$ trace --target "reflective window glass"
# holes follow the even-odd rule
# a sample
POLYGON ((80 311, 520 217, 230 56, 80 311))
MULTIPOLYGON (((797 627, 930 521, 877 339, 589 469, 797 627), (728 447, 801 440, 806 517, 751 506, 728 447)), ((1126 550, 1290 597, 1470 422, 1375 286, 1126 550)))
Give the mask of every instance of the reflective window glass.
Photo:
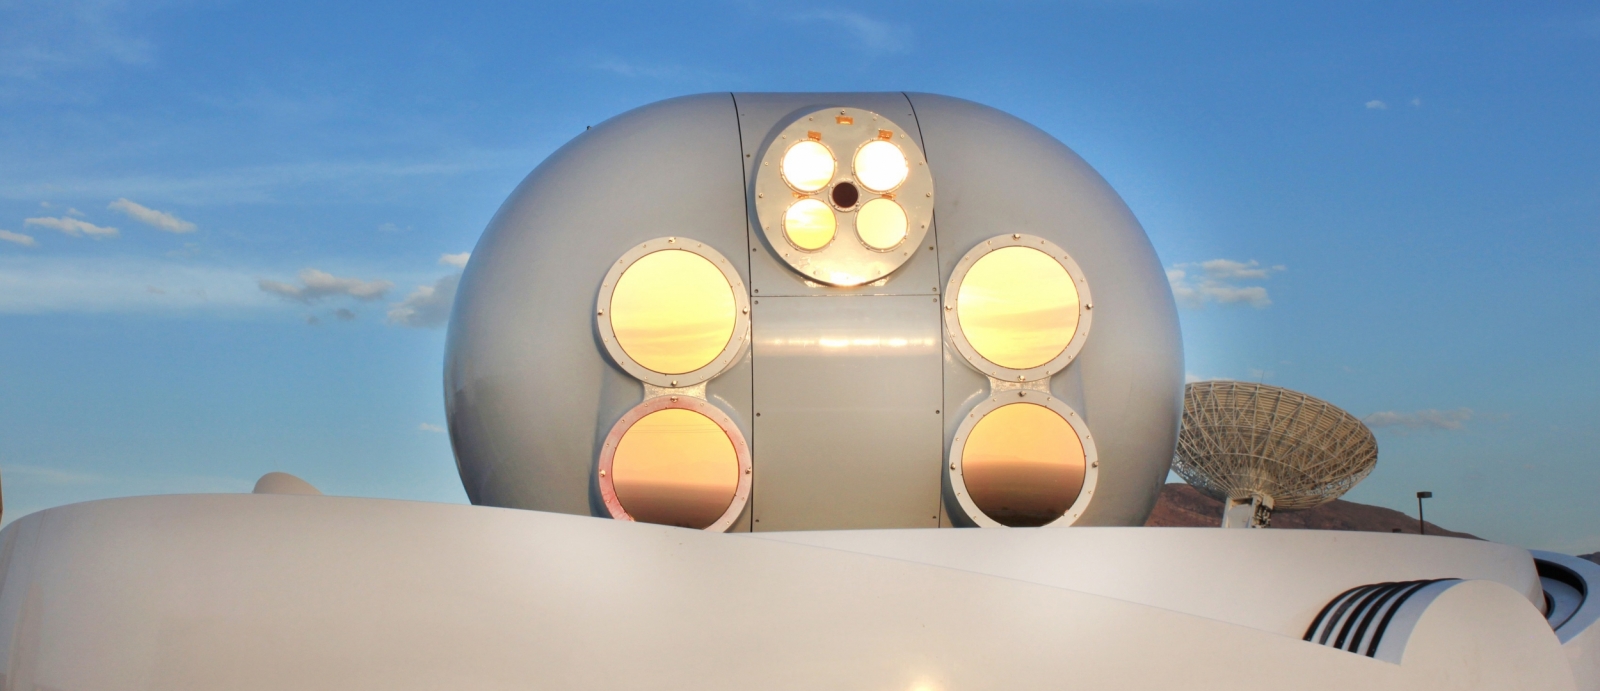
POLYGON ((1044 365, 1061 353, 1074 336, 1079 321, 1079 296, 1072 278, 1061 264, 1041 251, 1027 247, 1013 246, 989 252, 975 262, 962 281, 957 298, 957 317, 963 336, 982 357, 1002 367, 1022 370, 1044 365))
POLYGON ((854 163, 856 177, 866 188, 880 193, 892 190, 904 182, 909 174, 909 167, 906 157, 900 148, 891 142, 880 140, 875 140, 861 147, 856 153, 854 163))
POLYGON ((902 207, 895 201, 879 197, 864 204, 857 215, 857 230, 863 242, 870 247, 880 250, 886 250, 897 246, 906 238, 908 227, 907 217, 902 207))
POLYGON ((610 324, 623 351, 641 366, 662 374, 682 374, 702 368, 716 359, 731 341, 736 321, 736 305, 731 286, 721 271, 706 258, 685 250, 662 250, 645 255, 623 271, 611 296, 609 312, 610 324))
POLYGON ((727 434, 710 418, 691 410, 668 408, 651 413, 636 421, 620 438, 612 463, 612 482, 618 501, 636 521, 703 529, 716 522, 727 510, 735 495, 739 479, 739 467, 735 449, 727 434))
POLYGON ((836 232, 836 220, 833 210, 825 203, 816 199, 802 199, 791 205, 785 214, 784 221, 785 232, 790 242, 798 248, 809 251, 822 248, 831 242, 836 232))
POLYGON ((783 178, 798 191, 810 193, 822 189, 833 177, 836 163, 832 153, 824 146, 817 141, 805 140, 794 144, 784 154, 780 167, 783 178))
POLYGON ((1076 500, 1084 481, 1086 456, 1081 440, 1068 422, 1050 408, 1030 403, 1013 403, 997 408, 980 419, 971 432, 962 450, 962 477, 970 497, 983 513, 998 522, 1011 527, 1040 526, 1060 518, 1076 500))

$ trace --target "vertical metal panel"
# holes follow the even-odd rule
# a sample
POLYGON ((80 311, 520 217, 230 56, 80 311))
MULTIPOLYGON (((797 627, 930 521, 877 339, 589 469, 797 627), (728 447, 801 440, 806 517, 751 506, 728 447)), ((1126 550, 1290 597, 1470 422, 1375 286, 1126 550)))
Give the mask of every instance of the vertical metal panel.
MULTIPOLYGON (((1092 429, 1101 460, 1096 498, 1077 525, 1140 525, 1150 511, 1169 469, 1182 407, 1182 349, 1175 306, 1162 266, 1141 226, 1113 189, 1079 156, 1048 134, 1006 113, 965 100, 914 92, 907 97, 913 103, 936 184, 935 207, 942 281, 947 281, 962 255, 984 240, 1002 234, 1021 233, 1042 236, 1066 250, 1083 270, 1094 298, 1094 326, 1077 360, 1051 378, 1051 393, 1076 409, 1092 429)), ((987 381, 954 352, 945 364, 945 403, 950 409, 948 437, 966 411, 986 397, 987 381)))
MULTIPOLYGON (((643 399, 643 385, 609 360, 596 334, 594 303, 605 272, 632 245, 661 236, 691 237, 718 250, 743 274, 747 265, 739 258, 749 253, 735 111, 729 93, 674 98, 625 113, 579 134, 535 169, 501 207, 478 243, 460 286, 446 351, 445 390, 452 439, 465 489, 474 504, 606 516, 595 480, 597 451, 614 422, 643 399)), ((709 398, 749 434, 749 358, 742 357, 708 386, 709 398)))
POLYGON ((759 297, 753 301, 753 331, 755 420, 753 513, 756 531, 855 528, 937 527, 942 464, 942 355, 938 298, 927 296, 841 296, 837 297, 759 297))
MULTIPOLYGON (((835 106, 867 109, 889 118, 921 141, 921 131, 905 94, 896 92, 883 93, 785 93, 734 94, 744 155, 746 190, 754 179, 753 167, 776 134, 795 117, 820 108, 835 106)), ((750 234, 750 284, 754 295, 776 296, 823 295, 932 295, 939 291, 937 252, 931 248, 936 246, 936 224, 930 225, 928 234, 907 262, 878 285, 866 285, 850 288, 831 287, 810 283, 772 254, 773 248, 760 233, 752 204, 747 218, 750 234)), ((935 200, 938 200, 938 174, 935 169, 935 200)))

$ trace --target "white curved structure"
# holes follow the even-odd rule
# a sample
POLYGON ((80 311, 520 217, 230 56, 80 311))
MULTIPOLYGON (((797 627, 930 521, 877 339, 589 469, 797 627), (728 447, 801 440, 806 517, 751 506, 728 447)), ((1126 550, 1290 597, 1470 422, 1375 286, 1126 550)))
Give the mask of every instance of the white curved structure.
POLYGON ((1205 529, 1118 529, 847 532, 737 536, 560 514, 376 500, 284 495, 201 495, 108 500, 47 510, 19 520, 0 539, 0 664, 7 689, 289 689, 582 688, 811 689, 1152 688, 1237 688, 1240 683, 1296 689, 1576 689, 1568 659, 1594 653, 1563 647, 1528 598, 1537 581, 1526 551, 1451 538, 1205 529), (1398 642, 1398 661, 1385 661, 1301 640, 1319 606, 1361 582, 1454 576, 1467 578, 1432 599, 1398 642), (1244 555, 1259 564, 1260 580, 1236 585, 1228 560, 1244 555))

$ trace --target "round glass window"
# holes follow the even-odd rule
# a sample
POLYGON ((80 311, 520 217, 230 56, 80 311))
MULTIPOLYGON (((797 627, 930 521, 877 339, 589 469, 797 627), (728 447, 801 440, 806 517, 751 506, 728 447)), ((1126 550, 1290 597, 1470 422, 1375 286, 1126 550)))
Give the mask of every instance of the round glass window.
POLYGON ((623 433, 611 462, 611 480, 618 501, 626 512, 636 521, 700 529, 708 528, 728 511, 738 488, 740 473, 737 453, 728 435, 715 421, 696 411, 680 408, 666 408, 648 414, 638 420, 623 433))
POLYGON ((854 160, 854 170, 856 178, 868 189, 879 193, 891 191, 903 183, 909 175, 909 164, 903 151, 890 141, 876 140, 863 145, 856 153, 854 160))
POLYGON ((1086 454, 1082 440, 1069 422, 1047 407, 1029 403, 1012 403, 994 409, 977 422, 963 446, 961 456, 962 480, 974 504, 991 519, 1009 527, 1042 526, 1058 519, 1073 505, 1082 489, 1085 477, 1086 454))
POLYGON ((801 199, 789 207, 784 217, 785 234, 791 244, 800 250, 813 251, 824 247, 832 241, 836 231, 836 219, 833 210, 825 203, 816 199, 801 199))
POLYGON ((724 274, 704 256, 684 250, 663 250, 644 255, 623 271, 611 296, 608 312, 611 327, 622 350, 642 367, 663 374, 681 374, 695 371, 713 362, 729 344, 735 329, 737 308, 733 290, 724 274))
POLYGON ((804 140, 791 145, 783 156, 781 163, 781 175, 789 185, 798 191, 806 193, 816 192, 826 186, 833 177, 836 165, 835 159, 827 147, 816 141, 804 140))
POLYGON ((1045 365, 1063 352, 1075 334, 1079 320, 1079 294, 1071 276, 1061 264, 1044 252, 1029 247, 1014 246, 997 249, 984 255, 975 262, 962 280, 956 300, 956 315, 963 335, 980 356, 999 366, 1017 370, 1024 370, 1045 365))
POLYGON ((878 198, 865 203, 857 215, 857 231, 863 243, 873 249, 882 251, 895 248, 906 239, 908 228, 907 217, 903 208, 895 201, 885 198, 878 198))

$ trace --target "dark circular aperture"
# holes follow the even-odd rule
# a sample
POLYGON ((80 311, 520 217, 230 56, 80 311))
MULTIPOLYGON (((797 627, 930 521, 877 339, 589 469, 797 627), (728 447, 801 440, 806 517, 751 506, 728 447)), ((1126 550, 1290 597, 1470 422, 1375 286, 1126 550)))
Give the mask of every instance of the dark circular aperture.
POLYGON ((835 206, 841 209, 847 209, 855 206, 859 199, 860 193, 857 187, 851 182, 841 182, 833 188, 831 196, 835 206))

